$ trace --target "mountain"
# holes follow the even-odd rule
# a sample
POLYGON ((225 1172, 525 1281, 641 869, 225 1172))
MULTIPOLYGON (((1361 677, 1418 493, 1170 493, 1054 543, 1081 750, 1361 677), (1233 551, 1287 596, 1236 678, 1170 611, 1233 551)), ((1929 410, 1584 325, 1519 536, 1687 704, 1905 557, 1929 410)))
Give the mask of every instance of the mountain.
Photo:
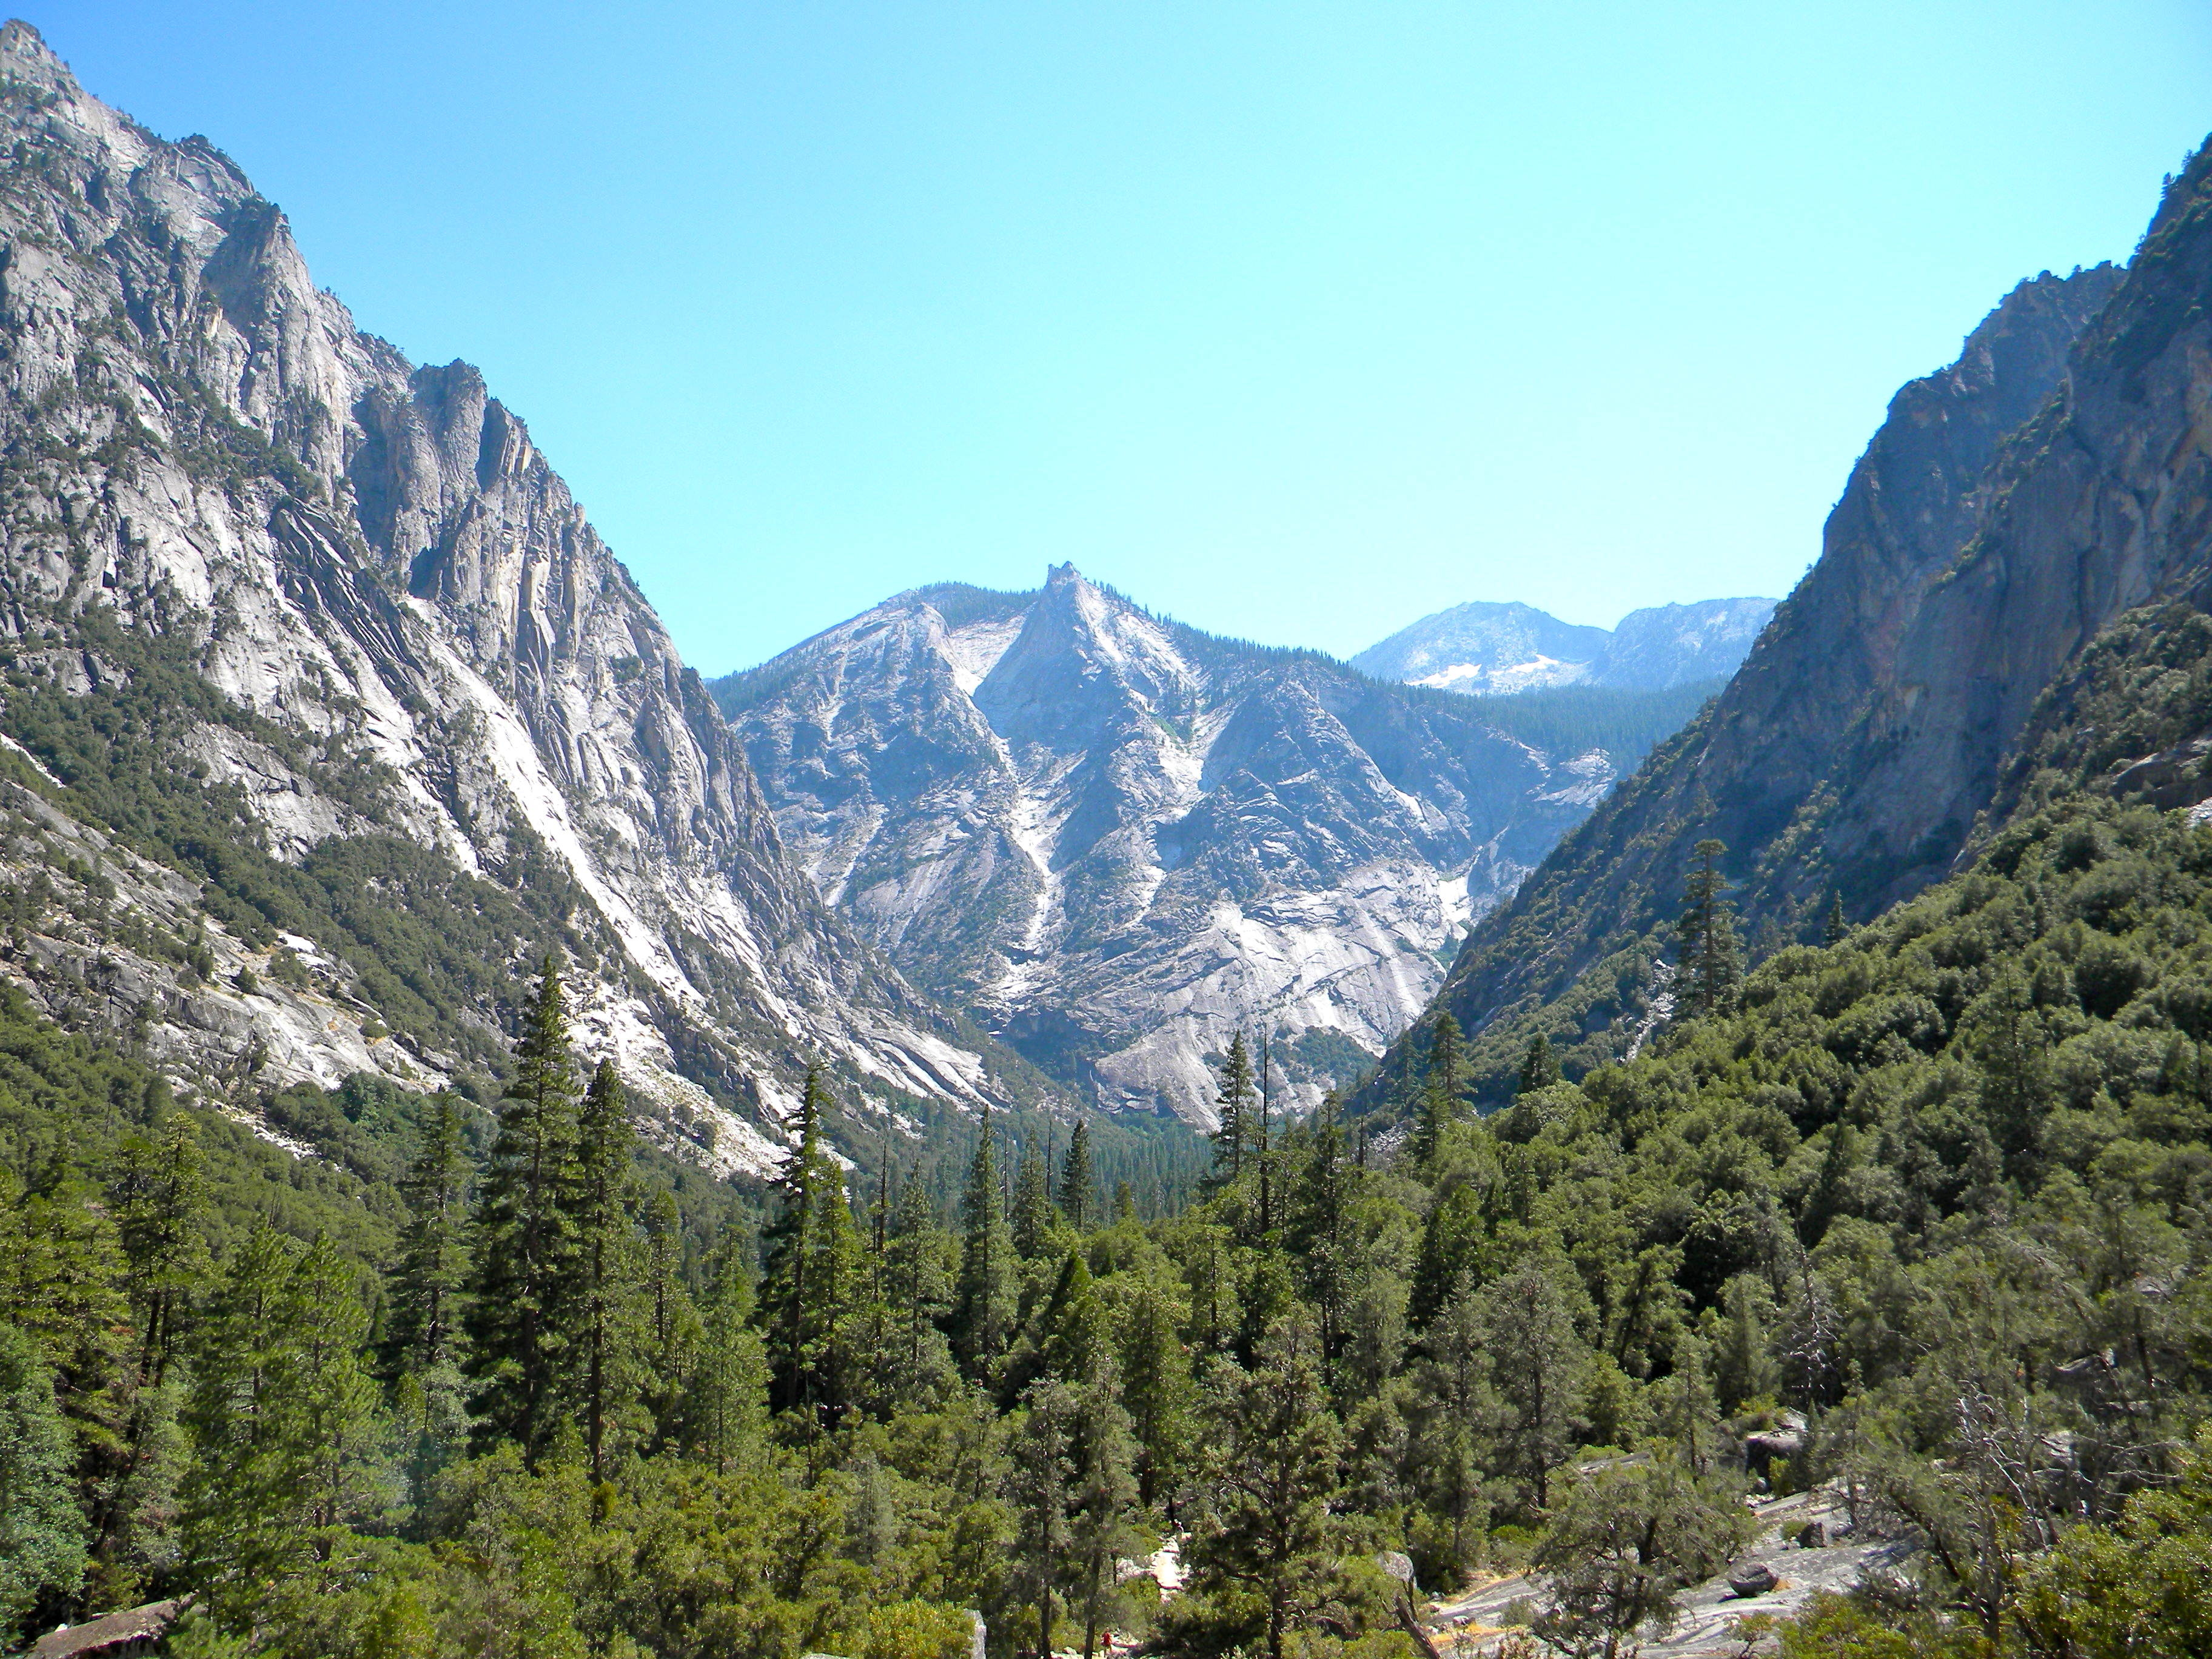
POLYGON ((1461 691, 1509 694, 1541 687, 1583 684, 1649 691, 1732 674, 1774 611, 1773 600, 1732 598, 1648 608, 1631 612, 1613 629, 1567 623, 1523 604, 1469 602, 1425 617, 1351 659, 1352 665, 1376 678, 1461 691))
POLYGON ((769 1167, 802 1068, 817 1057, 888 1107, 967 1109, 1008 1098, 1023 1066, 914 993, 793 870, 741 750, 645 599, 515 417, 467 364, 416 367, 313 284, 283 214, 205 139, 167 143, 86 94, 27 24, 0 31, 0 114, 13 155, 0 183, 0 736, 8 751, 3 866, 16 895, 0 970, 58 1018, 125 1033, 194 1097, 246 1111, 256 1090, 369 1073, 419 1090, 490 1073, 503 1052, 518 981, 545 948, 565 950, 586 1051, 617 1055, 659 1139, 728 1172, 769 1167))
POLYGON ((2202 632, 2154 620, 2164 605, 2200 610, 2212 571, 2211 471, 2201 412, 2212 384, 2212 162, 2202 152, 2169 189, 2132 263, 2023 282, 1969 337, 1957 362, 1899 391, 1826 524, 1822 553, 1711 709, 1653 756, 1468 942, 1438 1002, 1474 1030, 1485 1095, 1504 1098, 1518 1050, 1542 1030, 1581 1066, 1628 1051, 1666 1010, 1668 933, 1694 842, 1719 839, 1754 957, 1812 933, 1833 901, 1859 921, 1942 878, 2033 793, 2036 769, 2052 757, 2096 752, 2119 778, 2137 761, 2165 781, 2166 805, 2186 804, 2202 787, 2187 754, 2152 755, 2198 735, 2193 728, 2154 734, 2144 711, 2172 703, 2169 684, 2190 684, 2202 632), (2109 714, 2098 737, 2081 712, 2094 694, 2109 714), (2111 752, 2130 733, 2152 749, 2111 752))
POLYGON ((1618 770, 1694 712, 1703 689, 1649 695, 1600 721, 1535 704, 1549 747, 1526 739, 1495 704, 1382 683, 1313 653, 1258 648, 1160 619, 1061 564, 1040 591, 1002 594, 952 584, 906 592, 712 689, 741 737, 782 837, 821 895, 921 986, 963 1006, 1025 1055, 1105 1107, 1213 1121, 1212 1066, 1240 1025, 1264 1028, 1288 1098, 1304 1108, 1365 1066, 1426 1002, 1461 927, 1496 903, 1601 798, 1618 770))

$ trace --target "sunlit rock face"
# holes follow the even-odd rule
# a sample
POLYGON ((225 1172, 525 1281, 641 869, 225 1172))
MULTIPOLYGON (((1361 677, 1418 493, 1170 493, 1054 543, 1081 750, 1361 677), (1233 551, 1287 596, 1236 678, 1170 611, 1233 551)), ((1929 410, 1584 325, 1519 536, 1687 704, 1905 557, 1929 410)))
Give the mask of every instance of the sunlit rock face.
POLYGON ((1161 620, 1063 564, 1038 592, 1006 594, 951 585, 905 593, 714 689, 744 741, 783 838, 818 890, 921 984, 969 1007, 1010 1043, 1107 1108, 1213 1121, 1211 1065, 1239 1026, 1267 1037, 1279 1097, 1302 1109, 1368 1064, 1425 1004, 1466 922, 1510 893, 1528 869, 1603 797, 1615 768, 1604 752, 1549 755, 1493 729, 1475 702, 1377 682, 1316 653, 1260 649, 1161 620))
MULTIPOLYGON (((740 748, 653 611, 517 419, 467 364, 417 368, 314 286, 282 213, 204 139, 168 144, 88 95, 25 25, 0 34, 0 120, 15 152, 0 184, 0 431, 9 455, 0 628, 26 676, 88 674, 76 630, 100 615, 131 635, 188 645, 192 666, 232 708, 271 722, 264 743, 225 719, 197 726, 177 758, 245 802, 245 833, 295 864, 338 838, 380 834, 493 884, 556 881, 585 950, 575 988, 586 1048, 617 1058, 667 1136, 729 1170, 769 1166, 799 1070, 816 1057, 887 1103, 917 1099, 971 1108, 1004 1094, 993 1064, 864 943, 790 866, 740 748), (285 746, 293 737, 352 781, 340 795, 285 746)), ((402 1022, 335 966, 281 997, 187 985, 117 937, 153 1048, 209 1076, 253 1046, 263 1076, 324 1080, 368 1068, 426 1087, 450 1073, 455 1056, 363 1033, 402 1022)), ((132 891, 192 927, 191 886, 131 864, 132 891)), ((516 961, 486 963, 486 992, 470 1016, 496 1038, 516 961)), ((219 969, 254 957, 217 922, 210 937, 219 969)))

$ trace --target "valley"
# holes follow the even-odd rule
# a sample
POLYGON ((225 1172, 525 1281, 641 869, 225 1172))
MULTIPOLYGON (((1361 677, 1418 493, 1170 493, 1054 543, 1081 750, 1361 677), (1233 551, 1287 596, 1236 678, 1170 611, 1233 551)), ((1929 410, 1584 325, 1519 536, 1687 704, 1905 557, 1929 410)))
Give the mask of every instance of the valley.
POLYGON ((1431 614, 1350 660, 1202 632, 1057 562, 1034 590, 914 586, 738 674, 704 680, 520 419, 467 363, 414 364, 313 282, 286 216, 208 139, 169 142, 90 94, 27 23, 0 37, 0 1649, 58 1659, 113 1638, 176 1659, 1390 1659, 1688 1653, 2100 1659, 2203 1647, 2212 1454, 2212 147, 2170 179, 2131 259, 2020 282, 1942 368, 1899 389, 1790 595, 1646 607, 1602 629, 1487 599, 1431 614))

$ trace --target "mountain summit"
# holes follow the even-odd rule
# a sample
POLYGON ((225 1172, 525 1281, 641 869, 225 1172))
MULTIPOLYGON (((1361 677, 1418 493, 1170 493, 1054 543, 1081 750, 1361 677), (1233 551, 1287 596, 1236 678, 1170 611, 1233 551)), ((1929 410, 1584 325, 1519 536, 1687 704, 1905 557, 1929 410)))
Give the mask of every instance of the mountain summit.
POLYGON ((905 592, 713 690, 742 737, 785 841, 822 894, 919 983, 964 1007, 1030 1058, 1105 1106, 1213 1121, 1213 1063, 1241 1026, 1267 1035, 1283 1097, 1304 1109, 1358 1073, 1423 1006, 1464 922, 1497 903, 1645 748, 1689 715, 1699 697, 1678 691, 1623 703, 1609 734, 1519 730, 1497 705, 1377 682, 1316 653, 1258 647, 1167 622, 1061 564, 1039 591, 1004 594, 952 584, 905 592))
POLYGON ((1378 678, 1459 691, 1507 694, 1549 686, 1582 684, 1654 690, 1705 679, 1726 678, 1740 664, 1776 608, 1771 599, 1726 599, 1647 608, 1631 612, 1613 629, 1565 623, 1540 610, 1520 603, 1469 602, 1425 617, 1351 659, 1353 666, 1378 678))

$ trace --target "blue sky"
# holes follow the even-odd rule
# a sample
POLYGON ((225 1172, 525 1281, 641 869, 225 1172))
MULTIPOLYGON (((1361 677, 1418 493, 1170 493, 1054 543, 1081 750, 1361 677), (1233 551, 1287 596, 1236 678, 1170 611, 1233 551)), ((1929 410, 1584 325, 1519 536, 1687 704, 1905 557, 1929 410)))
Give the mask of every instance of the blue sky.
POLYGON ((2212 6, 2156 0, 1858 4, 920 4, 212 3, 57 1, 25 10, 90 89, 169 138, 204 132, 288 210, 316 278, 418 361, 471 360, 538 440, 702 670, 744 666, 899 589, 938 579, 1030 587, 1061 558, 1200 627, 1350 653, 1425 612, 1468 599, 1518 599, 1589 623, 1663 600, 1787 590, 1817 550, 1820 525, 1896 385, 1950 359, 1966 330, 2019 278, 2129 254, 2166 173, 2212 126, 2212 6))

